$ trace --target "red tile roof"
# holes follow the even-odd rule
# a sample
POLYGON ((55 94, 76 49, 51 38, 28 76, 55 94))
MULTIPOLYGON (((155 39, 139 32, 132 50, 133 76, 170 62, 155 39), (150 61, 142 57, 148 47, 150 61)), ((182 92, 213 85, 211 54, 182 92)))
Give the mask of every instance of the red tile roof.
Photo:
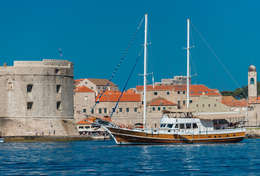
POLYGON ((235 107, 246 107, 247 105, 247 100, 244 99, 240 100, 235 99, 233 96, 222 96, 222 104, 225 104, 226 106, 235 107))
POLYGON ((76 79, 78 80, 74 80, 74 85, 76 85, 76 86, 80 84, 80 82, 84 80, 85 79, 76 79))
POLYGON ((94 94, 94 91, 89 88, 85 86, 79 86, 81 87, 76 87, 74 90, 74 92, 79 92, 84 93, 89 92, 89 93, 93 92, 94 94))
MULTIPOLYGON (((105 91, 105 92, 101 97, 99 101, 102 102, 117 102, 119 97, 120 97, 121 93, 120 91, 105 91)), ((136 92, 124 92, 120 100, 120 102, 140 102, 141 100, 141 95, 139 94, 134 93, 136 92)), ((97 101, 100 95, 99 93, 96 98, 96 102, 97 101)))
MULTIPOLYGON (((190 95, 193 96, 207 95, 210 96, 220 96, 220 94, 218 90, 216 89, 211 89, 207 87, 204 85, 191 85, 190 88, 190 95)), ((157 85, 153 86, 151 85, 147 85, 147 91, 170 91, 174 90, 175 91, 186 91, 186 85, 157 85)), ((139 91, 143 91, 143 86, 136 86, 136 90, 139 91)))
POLYGON ((149 106, 176 106, 177 104, 167 100, 163 98, 159 97, 159 98, 154 99, 149 102, 148 105, 149 106))

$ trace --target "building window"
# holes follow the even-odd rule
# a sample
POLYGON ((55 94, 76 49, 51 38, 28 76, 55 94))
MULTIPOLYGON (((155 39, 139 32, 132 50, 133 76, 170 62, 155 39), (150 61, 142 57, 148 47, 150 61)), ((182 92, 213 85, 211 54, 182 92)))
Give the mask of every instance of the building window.
POLYGON ((166 110, 166 107, 163 107, 163 110, 166 110))
POLYGON ((107 108, 104 108, 104 112, 106 115, 107 111, 107 108))
POLYGON ((84 113, 86 113, 86 109, 84 107, 83 112, 84 113))
POLYGON ((55 74, 58 74, 59 73, 59 69, 56 68, 55 70, 55 74))
POLYGON ((196 103, 196 107, 199 107, 198 103, 197 105, 196 103))
POLYGON ((94 114, 94 109, 91 109, 91 114, 94 114))
POLYGON ((126 108, 126 112, 129 112, 129 108, 126 108))
POLYGON ((254 84, 254 78, 251 78, 250 80, 250 84, 254 84))
POLYGON ((27 110, 31 110, 33 106, 33 102, 27 102, 27 110))
POLYGON ((210 104, 208 104, 209 109, 210 108, 210 104))
POLYGON ((135 112, 137 112, 137 108, 135 106, 134 111, 135 112))
POLYGON ((152 107, 152 110, 155 111, 155 107, 152 107))
POLYGON ((154 91, 154 95, 157 95, 159 93, 155 92, 154 91))
POLYGON ((204 104, 202 104, 203 109, 204 108, 204 104))
POLYGON ((122 112, 122 108, 119 108, 119 112, 122 112))
POLYGON ((100 107, 98 110, 99 114, 103 113, 102 112, 102 109, 100 107))
POLYGON ((58 101, 56 104, 56 109, 59 110, 61 109, 61 101, 58 101))
POLYGON ((185 100, 183 100, 183 105, 185 105, 185 100))
POLYGON ((30 92, 32 92, 33 85, 32 84, 28 84, 27 86, 27 90, 28 94, 30 92))
POLYGON ((115 112, 115 108, 112 108, 112 112, 115 112))
POLYGON ((170 92, 168 90, 166 94, 169 95, 170 95, 170 92))
POLYGON ((185 91, 183 91, 183 94, 185 94, 185 91))
POLYGON ((180 91, 178 91, 177 94, 180 94, 180 91))
POLYGON ((190 100, 190 103, 192 103, 192 100, 190 100))
POLYGON ((158 111, 162 110, 160 109, 162 108, 158 107, 158 111))
POLYGON ((216 107, 216 104, 214 104, 214 107, 216 107))
POLYGON ((56 92, 59 93, 60 93, 61 89, 61 85, 56 85, 56 92))

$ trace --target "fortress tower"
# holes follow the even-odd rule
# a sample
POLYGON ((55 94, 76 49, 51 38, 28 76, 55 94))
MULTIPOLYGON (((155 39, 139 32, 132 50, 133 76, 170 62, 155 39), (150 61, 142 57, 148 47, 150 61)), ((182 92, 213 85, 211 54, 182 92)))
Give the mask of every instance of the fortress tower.
POLYGON ((5 65, 0 67, 0 131, 2 135, 11 136, 17 136, 21 135, 25 136, 38 135, 60 135, 64 136, 69 134, 68 125, 73 119, 73 65, 70 61, 62 60, 44 59, 41 61, 14 61, 14 66, 7 66, 5 65))
POLYGON ((248 97, 249 101, 254 102, 257 100, 257 76, 256 67, 254 65, 250 65, 248 69, 248 97))

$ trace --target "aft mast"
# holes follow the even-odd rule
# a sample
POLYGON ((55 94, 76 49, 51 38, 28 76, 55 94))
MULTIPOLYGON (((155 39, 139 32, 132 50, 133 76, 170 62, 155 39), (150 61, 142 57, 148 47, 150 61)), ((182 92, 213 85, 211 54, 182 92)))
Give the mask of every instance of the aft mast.
POLYGON ((143 77, 144 81, 144 88, 143 103, 143 128, 147 127, 146 126, 146 92, 147 76, 147 22, 148 24, 147 20, 147 16, 149 15, 145 14, 145 24, 144 39, 144 75, 143 73, 144 79, 143 77))
POLYGON ((187 87, 186 93, 187 97, 186 107, 187 109, 189 108, 190 96, 189 89, 190 91, 190 70, 189 66, 190 58, 189 60, 190 52, 190 43, 189 45, 190 39, 190 20, 188 17, 187 22, 187 79, 186 77, 187 83, 185 84, 187 84, 186 88, 187 87))

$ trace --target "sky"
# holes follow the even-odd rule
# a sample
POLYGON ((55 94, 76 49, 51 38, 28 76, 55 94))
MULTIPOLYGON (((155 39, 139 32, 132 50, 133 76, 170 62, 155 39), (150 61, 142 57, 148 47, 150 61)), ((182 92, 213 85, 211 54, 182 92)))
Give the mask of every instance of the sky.
MULTIPOLYGON (((247 85, 247 71, 250 64, 260 67, 259 51, 260 31, 259 17, 260 13, 260 1, 254 0, 245 1, 241 0, 195 0, 168 0, 157 1, 133 0, 129 1, 115 0, 105 1, 97 0, 93 1, 87 0, 16 0, 9 1, 1 1, 0 12, 0 66, 5 62, 12 66, 13 60, 38 60, 42 58, 53 59, 65 59, 74 63, 74 78, 110 78, 114 69, 119 62, 130 41, 134 41, 128 51, 124 60, 112 80, 122 89, 136 61, 136 58, 140 58, 129 82, 127 88, 134 87, 138 84, 142 84, 143 62, 143 55, 138 56, 143 47, 144 37, 144 28, 143 22, 138 31, 137 29, 145 13, 148 13, 148 72, 153 74, 156 82, 163 78, 171 78, 176 75, 186 75, 186 23, 187 18, 191 18, 191 46, 191 71, 193 84, 204 84, 211 88, 216 88, 220 90, 233 90, 238 87, 247 85), (62 51, 63 56, 59 56, 59 47, 62 51), (137 30, 137 34, 133 37, 137 30)), ((152 84, 150 75, 147 83, 152 84)))

